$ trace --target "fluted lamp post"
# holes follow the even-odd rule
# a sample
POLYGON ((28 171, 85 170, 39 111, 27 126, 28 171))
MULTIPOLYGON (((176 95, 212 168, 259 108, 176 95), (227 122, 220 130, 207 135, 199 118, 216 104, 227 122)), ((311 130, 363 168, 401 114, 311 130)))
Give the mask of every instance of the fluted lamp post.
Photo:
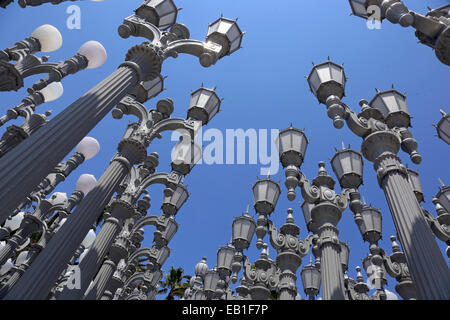
POLYGON ((437 131, 437 136, 442 140, 448 144, 450 145, 450 114, 445 113, 443 110, 440 110, 442 117, 440 121, 439 121, 437 125, 434 125, 437 131))
MULTIPOLYGON (((137 15, 133 15, 125 20, 123 25, 118 29, 122 37, 137 36, 145 37, 154 43, 145 42, 130 49, 126 57, 126 61, 112 74, 47 123, 45 127, 41 129, 12 151, 0 161, 0 172, 3 178, 4 187, 0 186, 0 190, 8 190, 9 197, 0 194, 0 206, 6 211, 12 211, 20 202, 45 176, 94 126, 133 88, 142 81, 147 81, 153 79, 159 75, 163 61, 168 57, 175 57, 180 53, 187 53, 199 57, 203 66, 209 66, 217 62, 221 58, 221 54, 230 54, 231 51, 222 50, 225 43, 218 44, 213 42, 217 39, 210 36, 206 42, 185 39, 181 33, 173 34, 168 38, 162 39, 163 35, 161 30, 145 21, 145 19, 137 15), (99 94, 104 98, 99 101, 99 94)), ((219 28, 215 33, 223 35, 222 40, 231 41, 230 35, 219 28)), ((222 25, 223 20, 216 22, 222 25)), ((233 22, 231 27, 237 24, 233 22)), ((239 40, 243 36, 241 32, 239 40)))
MULTIPOLYGON (((405 96, 394 90, 378 92, 370 104, 362 99, 360 103, 362 110, 358 116, 348 106, 341 102, 341 97, 345 83, 333 91, 328 91, 323 95, 315 93, 317 97, 329 96, 325 100, 328 111, 328 115, 334 122, 344 120, 352 132, 363 139, 361 149, 363 156, 374 164, 379 184, 383 190, 387 199, 398 235, 406 255, 410 272, 417 289, 419 299, 450 299, 450 272, 424 216, 408 179, 408 173, 397 154, 400 148, 410 155, 411 161, 417 164, 421 163, 421 157, 417 150, 417 142, 408 129, 410 117, 406 107, 405 96)), ((318 86, 309 77, 308 81, 312 87, 323 87, 328 81, 318 86)), ((328 72, 333 72, 337 65, 333 64, 328 72)), ((311 74, 319 72, 315 66, 311 74)))

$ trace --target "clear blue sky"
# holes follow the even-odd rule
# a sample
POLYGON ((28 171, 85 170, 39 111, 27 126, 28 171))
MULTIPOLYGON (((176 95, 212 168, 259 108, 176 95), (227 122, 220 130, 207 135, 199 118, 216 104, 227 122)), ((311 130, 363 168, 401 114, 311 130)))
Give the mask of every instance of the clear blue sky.
MULTIPOLYGON (((440 120, 440 107, 448 112, 449 68, 439 62, 430 48, 417 44, 413 28, 406 29, 384 22, 381 30, 368 30, 363 20, 349 15, 351 11, 347 1, 326 0, 306 1, 285 0, 271 1, 177 0, 176 5, 183 8, 177 21, 189 27, 193 39, 204 40, 208 25, 222 15, 231 18, 239 17, 238 23, 246 33, 242 49, 207 69, 201 67, 196 58, 188 56, 165 60, 162 73, 168 76, 165 82, 166 90, 158 98, 173 98, 175 105, 174 116, 185 117, 190 93, 204 83, 207 88, 217 86, 217 94, 224 99, 221 112, 209 123, 208 128, 227 129, 259 129, 286 128, 290 123, 305 130, 310 142, 302 169, 309 179, 316 177, 318 161, 326 161, 329 174, 333 175, 328 159, 334 155, 334 147, 339 147, 343 141, 359 152, 361 141, 345 127, 340 130, 335 129, 325 110, 310 92, 304 76, 309 74, 313 61, 320 64, 330 56, 335 63, 344 63, 348 78, 345 102, 357 112, 359 99, 372 99, 376 88, 387 91, 393 83, 400 92, 407 91, 407 100, 412 119, 412 133, 418 141, 423 160, 420 166, 412 164, 407 154, 401 154, 404 163, 419 171, 426 196, 425 208, 436 215, 431 200, 438 190, 438 177, 450 185, 450 148, 438 138, 432 125, 440 120)), ((124 40, 117 35, 117 26, 141 4, 140 0, 107 0, 103 2, 80 1, 22 9, 15 3, 0 12, 0 47, 5 48, 29 35, 37 27, 43 24, 52 24, 60 30, 64 40, 62 48, 50 54, 52 62, 71 57, 85 41, 96 40, 102 43, 108 52, 108 60, 101 68, 82 72, 64 79, 65 94, 59 100, 40 106, 39 111, 52 110, 56 114, 116 69, 131 46, 145 40, 133 38, 124 40), (69 30, 66 26, 67 8, 74 3, 81 8, 81 30, 69 30)), ((241 214, 252 201, 252 187, 259 173, 260 165, 198 165, 186 179, 191 196, 177 216, 180 229, 170 244, 171 254, 163 269, 182 266, 188 274, 193 274, 195 265, 205 255, 211 269, 216 264, 216 250, 231 239, 231 224, 234 217, 241 214)), ((90 173, 99 178, 115 152, 128 120, 115 120, 109 115, 89 134, 100 141, 101 151, 96 157, 86 162, 55 190, 71 193, 81 173, 90 173)), ((387 252, 392 252, 389 236, 395 233, 391 216, 382 191, 377 184, 372 164, 365 160, 364 183, 360 190, 369 203, 382 210, 384 235, 381 245, 387 252)), ((355 279, 355 268, 368 253, 368 243, 363 243, 351 213, 348 209, 340 222, 340 239, 350 243, 349 275, 355 279)), ((287 201, 283 170, 272 177, 279 182, 283 191, 272 219, 278 227, 285 222, 287 208, 292 207, 303 238, 308 235, 299 205, 300 196, 293 202, 287 201)), ((163 139, 152 144, 148 152, 158 151, 160 157, 159 172, 170 171, 170 153, 173 143, 167 133, 163 139)), ((24 88, 18 92, 0 93, 3 114, 27 95, 24 88)), ((409 9, 425 13, 426 6, 439 7, 449 2, 441 0, 424 1, 406 0, 409 9)), ((149 215, 159 215, 163 187, 151 187, 150 193, 153 200, 149 215)), ((153 229, 148 226, 143 246, 150 247, 153 236, 153 229)), ((255 246, 256 235, 248 255, 252 262, 260 255, 255 246)), ((30 87, 39 76, 26 80, 26 87, 30 87)), ((393 292, 396 281, 390 278, 388 288, 393 292)), ((145 106, 154 107, 157 100, 151 100, 145 106)), ((275 260, 276 250, 270 249, 270 256, 275 260)), ((446 246, 437 239, 443 253, 446 246)), ((306 256, 302 265, 309 263, 306 256)), ((299 280, 299 290, 304 297, 299 280)))

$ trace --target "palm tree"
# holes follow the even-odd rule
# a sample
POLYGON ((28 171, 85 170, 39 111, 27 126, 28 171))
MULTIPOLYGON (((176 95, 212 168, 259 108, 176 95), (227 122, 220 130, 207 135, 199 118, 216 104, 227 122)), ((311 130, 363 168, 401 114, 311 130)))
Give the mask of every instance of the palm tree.
POLYGON ((175 300, 175 296, 180 298, 183 297, 185 291, 189 286, 189 282, 182 282, 184 278, 188 280, 192 277, 188 275, 183 275, 184 269, 180 267, 176 269, 172 266, 169 271, 165 276, 164 280, 160 281, 160 289, 157 294, 167 293, 165 292, 170 291, 165 299, 168 300, 175 300))

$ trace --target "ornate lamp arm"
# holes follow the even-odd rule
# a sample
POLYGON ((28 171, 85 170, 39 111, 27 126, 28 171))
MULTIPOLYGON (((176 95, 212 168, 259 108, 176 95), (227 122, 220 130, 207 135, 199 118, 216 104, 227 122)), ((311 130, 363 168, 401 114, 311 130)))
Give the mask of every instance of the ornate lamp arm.
MULTIPOLYGON (((88 59, 84 56, 80 54, 76 54, 69 59, 56 63, 47 63, 41 64, 31 68, 24 70, 23 74, 23 78, 28 77, 35 74, 48 73, 48 76, 36 82, 32 87, 34 91, 41 90, 51 83, 55 82, 59 82, 68 75, 76 73, 87 68, 88 64, 88 59)), ((32 92, 31 90, 28 91, 32 92)))
POLYGON ((300 254, 301 254, 303 258, 313 246, 315 242, 315 241, 319 239, 319 236, 316 234, 309 234, 303 241, 299 241, 298 246, 298 250, 300 254))
POLYGON ((311 185, 309 181, 303 173, 299 171, 300 178, 299 179, 298 184, 301 189, 302 197, 303 195, 304 200, 311 204, 314 203, 320 199, 320 193, 319 188, 313 185, 311 185))
POLYGON ((441 223, 441 221, 450 220, 449 217, 450 216, 447 212, 445 217, 441 215, 436 218, 433 217, 428 211, 423 208, 422 208, 426 219, 437 238, 444 242, 449 243, 450 243, 450 229, 448 225, 443 223, 441 223))
POLYGON ((147 39, 156 44, 161 42, 159 41, 162 37, 162 32, 159 28, 145 20, 145 19, 137 15, 132 15, 124 19, 123 24, 118 27, 118 32, 121 37, 125 39, 131 36, 136 37, 142 37, 147 39))
POLYGON ((32 54, 41 50, 41 46, 39 42, 36 38, 32 37, 28 37, 12 46, 3 50, 0 50, 0 60, 7 61, 17 61, 25 57, 30 54, 32 54))
POLYGON ((341 104, 344 108, 345 111, 344 118, 346 122, 349 129, 358 136, 363 138, 364 137, 371 133, 371 131, 365 118, 359 118, 356 113, 345 104, 341 102, 341 104))

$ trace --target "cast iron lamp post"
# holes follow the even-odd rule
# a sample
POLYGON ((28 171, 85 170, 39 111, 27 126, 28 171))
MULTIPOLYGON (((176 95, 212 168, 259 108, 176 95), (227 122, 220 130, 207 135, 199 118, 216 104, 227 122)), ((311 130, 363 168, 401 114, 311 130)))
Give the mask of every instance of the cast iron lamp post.
POLYGON ((448 144, 450 145, 450 114, 445 113, 443 110, 440 110, 442 117, 440 121, 439 121, 437 125, 434 125, 437 131, 437 136, 442 140, 448 144))
MULTIPOLYGON (((10 240, 8 246, 2 249, 9 248, 9 251, 17 245, 17 242, 21 242, 19 238, 25 238, 26 233, 30 234, 41 229, 42 233, 37 242, 31 245, 26 258, 21 264, 16 264, 10 277, 0 290, 0 297, 3 298, 17 282, 24 273, 54 235, 61 227, 64 224, 73 208, 79 204, 84 196, 93 188, 96 181, 92 175, 82 174, 78 180, 75 190, 68 199, 65 194, 55 193, 47 200, 39 199, 39 205, 34 213, 25 215, 22 221, 18 236, 14 235, 10 240), (51 211, 56 211, 52 218, 51 211)), ((1 253, 9 254, 5 250, 1 253)))
MULTIPOLYGON (((146 158, 146 148, 154 138, 158 137, 161 132, 168 130, 184 129, 193 132, 193 123, 196 119, 190 118, 188 120, 168 118, 173 110, 173 103, 168 99, 159 101, 157 105, 159 112, 153 113, 154 117, 151 126, 149 127, 149 111, 129 95, 118 106, 117 112, 112 113, 114 117, 119 118, 124 114, 134 114, 139 118, 139 122, 130 124, 127 129, 118 147, 119 153, 115 156, 94 190, 95 196, 86 198, 63 227, 53 240, 39 256, 34 264, 23 277, 30 277, 41 268, 45 268, 51 263, 54 267, 53 272, 40 273, 41 282, 35 279, 34 283, 46 288, 34 291, 27 289, 27 295, 46 296, 55 280, 51 278, 57 276, 63 270, 57 270, 62 268, 73 255, 77 248, 76 244, 78 237, 80 242, 90 227, 101 212, 114 191, 116 185, 122 181, 128 171, 125 165, 130 158, 132 163, 145 161, 145 163, 151 164, 149 157, 146 158)), ((81 282, 82 286, 80 290, 66 289, 59 295, 62 299, 80 298, 86 289, 100 263, 102 258, 111 244, 124 220, 133 213, 132 206, 129 202, 119 200, 114 207, 110 221, 104 227, 96 242, 83 261, 80 266, 86 266, 81 282)), ((195 163, 189 162, 189 170, 185 169, 186 163, 180 163, 183 170, 182 175, 188 174, 195 163)), ((197 109, 209 104, 210 99, 203 100, 202 104, 198 104, 197 109)), ((19 292, 17 286, 8 294, 13 296, 15 289, 19 292)), ((148 185, 144 183, 138 194, 148 185)), ((23 279, 24 286, 30 286, 23 279)), ((135 193, 129 191, 128 196, 135 193)))
POLYGON ((420 43, 424 44, 434 49, 439 60, 446 65, 450 65, 450 5, 445 5, 439 8, 429 11, 425 16, 419 13, 408 10, 401 0, 348 0, 352 9, 353 14, 364 19, 375 19, 381 21, 386 19, 395 24, 399 24, 404 27, 411 26, 416 29, 415 35, 419 39, 420 43), (381 16, 376 16, 378 10, 381 16))
MULTIPOLYGON (((438 216, 436 218, 422 207, 422 210, 426 220, 435 236, 442 241, 449 245, 446 250, 446 254, 450 259, 450 191, 450 187, 445 186, 441 180, 441 187, 439 191, 435 196, 432 201, 434 205, 438 216)), ((409 179, 419 203, 424 202, 424 196, 419 177, 418 172, 408 169, 409 179)))
POLYGON ((13 61, 18 61, 36 52, 51 52, 57 50, 61 47, 62 43, 62 37, 58 29, 51 25, 46 24, 41 26, 34 30, 31 36, 21 41, 10 47, 0 51, 0 60, 4 62, 13 61))
MULTIPOLYGON (((15 254, 15 250, 25 242, 30 235, 40 230, 44 233, 48 227, 45 223, 45 220, 55 212, 68 205, 68 199, 65 193, 56 192, 48 199, 39 199, 36 209, 31 213, 24 214, 20 225, 13 236, 8 240, 6 246, 0 250, 0 266, 9 258, 15 254)), ((78 179, 74 194, 71 196, 72 200, 72 203, 79 203, 84 196, 94 187, 96 180, 94 176, 84 174, 78 179)))
MULTIPOLYGON (((123 36, 123 30, 130 30, 129 35, 146 36, 156 41, 152 44, 145 42, 130 49, 126 57, 126 62, 120 65, 119 69, 93 88, 50 121, 42 128, 2 158, 0 162, 0 173, 3 177, 1 189, 10 196, 0 194, 0 205, 6 212, 11 212, 20 202, 71 149, 128 93, 140 82, 154 79, 159 75, 163 60, 169 56, 175 56, 179 53, 185 53, 199 55, 203 66, 209 66, 224 56, 230 54, 238 49, 243 35, 235 21, 221 18, 210 26, 206 42, 184 39, 187 33, 165 33, 165 40, 157 37, 162 33, 157 26, 151 24, 141 17, 134 15, 131 24, 124 22, 125 27, 120 27, 120 32, 123 36)), ((106 180, 99 178, 98 187, 91 192, 91 200, 86 199, 83 203, 88 203, 97 196, 97 188, 110 195, 128 172, 130 165, 137 163, 142 159, 142 149, 137 150, 130 143, 121 147, 121 153, 126 156, 127 161, 115 161, 115 165, 109 168, 108 176, 113 175, 106 180), (108 182, 109 186, 104 185, 108 182)), ((165 12, 159 12, 159 17, 163 17, 165 12)), ((152 2, 145 4, 151 8, 152 2)), ((4 221, 7 217, 1 217, 0 221, 4 221)))
POLYGON ((63 93, 63 85, 59 82, 53 82, 41 90, 36 91, 31 94, 22 100, 20 104, 8 110, 6 114, 0 118, 0 126, 4 125, 7 122, 20 116, 27 119, 34 113, 36 106, 37 106, 45 102, 50 102, 55 100, 59 98, 63 93))
POLYGON ((413 281, 416 287, 419 299, 450 299, 450 273, 428 225, 408 179, 408 172, 397 155, 400 148, 409 154, 412 161, 417 164, 421 162, 421 157, 417 151, 417 143, 407 128, 410 126, 410 116, 408 112, 405 96, 393 89, 377 93, 370 103, 364 100, 360 102, 362 109, 361 113, 357 115, 345 104, 340 101, 344 95, 346 78, 342 67, 329 61, 314 67, 308 78, 308 82, 312 91, 320 102, 327 105, 328 114, 337 128, 341 128, 345 121, 352 132, 363 139, 361 150, 365 158, 374 164, 380 186, 383 190, 390 208, 399 239, 404 249, 413 281))
MULTIPOLYGON (((308 144, 308 140, 304 132, 292 127, 280 131, 277 144, 279 149, 280 161, 285 169, 286 179, 285 184, 288 189, 288 199, 292 202, 295 198, 295 187, 300 186, 304 200, 310 205, 302 204, 305 222, 310 230, 314 230, 317 234, 318 238, 316 243, 319 248, 320 264, 322 280, 322 296, 324 300, 333 299, 345 300, 343 272, 340 255, 341 249, 341 244, 338 238, 338 233, 337 225, 343 212, 346 208, 348 201, 359 194, 357 189, 362 182, 362 157, 357 153, 349 153, 338 152, 331 161, 334 170, 344 191, 340 194, 336 194, 334 190, 335 181, 326 173, 323 162, 319 162, 319 174, 313 181, 311 185, 304 175, 299 169, 303 162, 308 144)), ((339 118, 334 122, 339 124, 339 118)))
MULTIPOLYGON (((127 235, 134 235, 146 225, 154 225, 157 229, 154 234, 152 252, 156 252, 151 255, 152 257, 157 255, 160 258, 153 258, 149 272, 153 273, 160 269, 162 265, 168 257, 170 251, 167 245, 178 229, 178 225, 173 218, 187 199, 188 195, 186 188, 178 183, 178 187, 169 181, 173 178, 173 174, 169 175, 165 179, 163 174, 157 174, 146 180, 165 182, 166 185, 165 196, 161 207, 164 214, 158 217, 154 216, 145 217, 135 223, 129 220, 125 225, 134 226, 130 232, 126 228, 120 233, 115 242, 111 247, 108 260, 103 263, 92 284, 85 294, 84 299, 111 299, 118 288, 123 285, 120 274, 124 272, 128 267, 123 271, 119 271, 118 265, 121 260, 129 266, 131 262, 128 258, 129 247, 127 237, 127 235), (112 276, 117 267, 118 276, 112 276)), ((149 206, 144 206, 140 211, 144 215, 149 206)), ((155 291, 155 288, 149 288, 150 291, 155 291)), ((138 207, 142 207, 141 203, 138 207)))
MULTIPOLYGON (((39 58, 30 53, 37 51, 52 51, 59 46, 62 40, 57 43, 57 45, 53 44, 48 48, 42 45, 42 40, 40 41, 35 38, 37 32, 39 38, 45 38, 49 36, 49 32, 40 32, 38 27, 31 37, 24 40, 29 42, 34 41, 36 47, 28 46, 28 48, 13 49, 9 48, 0 52, 4 54, 4 59, 0 59, 0 91, 16 91, 24 86, 24 79, 30 76, 44 73, 48 74, 48 76, 36 82, 29 91, 31 94, 34 91, 43 89, 48 85, 54 82, 59 82, 68 75, 76 73, 86 68, 90 69, 100 67, 106 60, 106 52, 103 46, 97 41, 88 41, 81 46, 76 55, 67 60, 57 63, 47 63, 48 57, 39 58), (7 59, 12 60, 18 59, 15 64, 9 63, 7 59)), ((50 36, 55 37, 60 32, 49 25, 41 26, 54 31, 50 36)))
POLYGON ((280 227, 280 233, 269 219, 269 228, 270 242, 273 248, 277 250, 276 264, 280 270, 280 277, 278 287, 280 293, 279 300, 295 300, 297 296, 298 292, 296 285, 297 278, 296 273, 297 269, 301 265, 302 259, 308 252, 312 245, 313 239, 318 236, 310 235, 303 241, 298 239, 300 233, 300 229, 294 222, 293 214, 293 209, 289 208, 286 223, 280 227))

